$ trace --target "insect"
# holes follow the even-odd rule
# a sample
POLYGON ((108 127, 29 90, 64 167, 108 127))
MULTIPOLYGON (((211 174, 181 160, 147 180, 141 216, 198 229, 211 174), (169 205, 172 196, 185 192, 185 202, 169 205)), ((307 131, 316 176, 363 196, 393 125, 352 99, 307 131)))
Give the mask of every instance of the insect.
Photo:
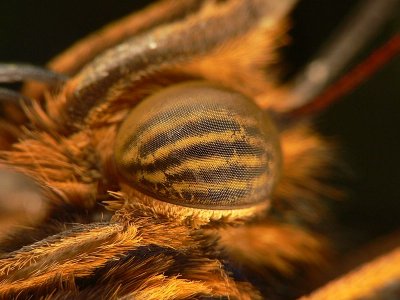
MULTIPOLYGON (((171 12, 178 13, 176 26, 154 26, 155 34, 134 35, 140 46, 146 47, 135 68, 126 72, 121 69, 102 78, 101 71, 112 67, 117 59, 124 59, 124 46, 117 46, 123 56, 98 56, 97 64, 87 61, 84 70, 43 97, 43 87, 30 86, 25 94, 44 102, 24 106, 29 122, 12 106, 4 108, 15 123, 21 121, 27 129, 4 127, 6 151, 2 153, 5 178, 25 186, 38 205, 17 212, 22 215, 15 224, 5 219, 5 224, 10 224, 3 241, 2 278, 0 289, 2 297, 95 298, 183 299, 190 298, 269 298, 288 299, 302 295, 319 285, 318 277, 325 273, 319 269, 331 258, 325 236, 329 230, 321 226, 324 215, 323 202, 330 197, 336 198, 340 192, 324 181, 331 177, 323 171, 334 163, 330 143, 314 133, 307 124, 285 122, 273 114, 261 119, 272 118, 277 128, 271 130, 269 125, 257 125, 254 130, 259 138, 249 141, 250 129, 244 125, 258 119, 242 112, 237 106, 227 109, 224 100, 220 108, 210 111, 219 113, 216 126, 205 130, 218 140, 226 136, 249 146, 260 141, 265 144, 262 152, 251 152, 249 161, 264 162, 263 169, 280 170, 281 174, 273 174, 265 182, 278 181, 273 193, 269 190, 263 192, 261 198, 244 196, 223 199, 197 196, 198 186, 182 192, 173 187, 181 183, 195 185, 202 180, 191 180, 188 174, 176 181, 166 180, 167 176, 177 177, 169 165, 161 170, 161 180, 149 182, 137 178, 145 178, 149 168, 139 168, 131 158, 136 146, 143 157, 145 145, 157 145, 148 159, 159 159, 158 153, 183 139, 202 136, 190 129, 187 134, 172 134, 190 127, 191 111, 185 108, 188 118, 177 119, 175 110, 170 118, 162 118, 165 127, 181 124, 181 128, 153 130, 153 123, 148 124, 139 139, 154 141, 140 147, 136 144, 127 147, 126 140, 131 140, 138 131, 135 119, 162 115, 163 106, 151 112, 158 102, 175 102, 177 93, 190 93, 193 88, 210 90, 240 98, 245 108, 256 104, 268 110, 270 101, 264 90, 272 92, 276 84, 266 80, 257 67, 275 66, 274 51, 265 51, 285 40, 285 23, 279 23, 279 9, 273 16, 277 18, 272 28, 243 13, 249 9, 244 1, 217 1, 213 3, 178 10, 179 6, 162 10, 161 18, 171 12), (184 44, 193 32, 200 32, 208 38, 198 43, 184 44), (279 133, 280 147, 263 139, 275 136, 274 130, 279 133), (207 27, 210 23, 225 24, 235 19, 236 26, 207 27), (119 152, 128 153, 128 162, 135 166, 127 168, 119 152), (220 35, 215 36, 209 28, 226 28, 220 35), (273 41, 258 38, 268 30, 273 41), (147 68, 150 63, 153 68, 137 75, 141 66, 147 68), (155 136, 169 137, 161 140, 161 147, 155 142, 155 136), (174 97, 165 99, 165 93, 173 93, 174 97), (93 90, 92 83, 103 83, 93 90), (29 211, 34 218, 26 221, 29 211)), ((219 146, 212 158, 226 158, 225 167, 237 155, 234 167, 245 157, 238 146, 227 156, 219 156, 226 148, 219 146)), ((211 169, 218 159, 191 169, 191 175, 201 176, 196 168, 211 169)), ((194 111, 200 120, 212 120, 206 106, 205 114, 194 111)), ((207 179, 204 185, 222 184, 227 177, 221 177, 221 182, 207 179)), ((11 187, 9 193, 16 196, 16 203, 24 197, 11 187)), ((176 159, 182 159, 181 146, 170 151, 179 153, 176 159)), ((259 9, 251 11, 256 17, 264 16, 259 9)), ((161 158, 152 167, 160 172, 161 158)), ((183 167, 180 161, 171 163, 173 167, 183 167)), ((193 154, 186 161, 192 162, 193 154)))

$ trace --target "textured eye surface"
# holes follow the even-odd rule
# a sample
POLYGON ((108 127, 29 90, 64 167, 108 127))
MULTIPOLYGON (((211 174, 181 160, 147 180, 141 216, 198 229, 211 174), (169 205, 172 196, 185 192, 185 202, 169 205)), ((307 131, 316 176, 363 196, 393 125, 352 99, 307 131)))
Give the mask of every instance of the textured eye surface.
POLYGON ((267 200, 277 179, 280 166, 280 149, 275 129, 265 112, 261 111, 251 100, 235 92, 201 82, 191 82, 170 87, 144 100, 130 112, 120 128, 116 139, 115 152, 116 163, 124 178, 134 187, 160 200, 185 206, 213 209, 229 209, 249 206, 267 200))

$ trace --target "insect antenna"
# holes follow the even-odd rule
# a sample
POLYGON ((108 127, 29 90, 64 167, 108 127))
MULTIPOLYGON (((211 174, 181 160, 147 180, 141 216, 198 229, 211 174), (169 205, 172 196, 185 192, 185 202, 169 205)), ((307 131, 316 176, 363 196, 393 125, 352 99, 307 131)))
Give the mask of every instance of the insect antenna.
MULTIPOLYGON (((57 85, 63 83, 67 80, 67 76, 39 67, 27 64, 19 64, 0 64, 0 83, 13 83, 22 82, 30 80, 38 81, 50 85, 57 85)), ((30 100, 25 96, 8 88, 0 88, 0 101, 5 102, 12 102, 17 103, 21 100, 30 100)))
POLYGON ((33 80, 38 81, 49 84, 56 84, 64 82, 68 79, 66 76, 46 69, 28 64, 0 64, 0 83, 5 83, 20 82, 28 80, 33 80))
POLYGON ((25 102, 31 101, 30 100, 30 99, 20 93, 14 91, 10 89, 4 88, 0 88, 0 102, 9 103, 14 103, 18 104, 21 100, 25 102))
POLYGON ((380 47, 374 51, 364 60, 350 71, 344 75, 332 85, 325 90, 318 96, 314 98, 314 100, 297 109, 293 110, 290 114, 294 116, 306 115, 320 112, 333 103, 365 81, 377 71, 381 68, 398 54, 400 53, 400 34, 396 34, 380 47))
POLYGON ((50 69, 67 74, 75 74, 95 57, 106 50, 131 37, 152 29, 163 24, 174 22, 198 11, 206 0, 163 0, 146 8, 138 13, 132 14, 105 27, 99 32, 92 34, 73 45, 73 46, 53 59, 48 65, 50 69))
MULTIPOLYGON (((347 85, 346 89, 339 92, 331 99, 325 101, 325 96, 317 97, 325 90, 327 86, 331 85, 350 63, 359 53, 376 35, 379 31, 384 26, 394 13, 399 4, 399 0, 386 0, 380 1, 368 0, 357 6, 347 19, 337 30, 323 48, 295 77, 292 81, 288 98, 284 102, 278 109, 288 112, 291 116, 296 115, 301 115, 310 109, 302 109, 306 106, 309 107, 314 106, 313 110, 319 110, 331 103, 366 79, 370 75, 381 67, 400 51, 400 39, 397 33, 383 47, 357 67, 354 70, 347 78, 356 74, 358 79, 351 83, 341 81, 340 85, 347 85), (323 105, 318 104, 320 101, 327 102, 323 105), (371 30, 371 24, 374 24, 371 30)), ((336 84, 333 88, 337 88, 336 84)))
POLYGON ((199 55, 209 52, 228 40, 244 34, 249 31, 267 15, 274 21, 281 19, 291 8, 296 1, 288 0, 277 3, 273 1, 255 1, 236 2, 228 3, 227 6, 222 5, 211 12, 205 8, 203 13, 187 19, 182 23, 175 23, 149 31, 141 35, 135 36, 120 44, 110 49, 95 59, 76 75, 67 88, 67 97, 69 106, 67 119, 72 120, 71 128, 84 119, 92 107, 98 104, 106 98, 108 91, 122 79, 128 78, 130 74, 134 73, 135 78, 130 78, 131 82, 138 81, 148 74, 164 67, 172 66, 199 55), (223 26, 235 18, 235 23, 228 27, 223 26), (214 30, 220 27, 224 30, 214 30))

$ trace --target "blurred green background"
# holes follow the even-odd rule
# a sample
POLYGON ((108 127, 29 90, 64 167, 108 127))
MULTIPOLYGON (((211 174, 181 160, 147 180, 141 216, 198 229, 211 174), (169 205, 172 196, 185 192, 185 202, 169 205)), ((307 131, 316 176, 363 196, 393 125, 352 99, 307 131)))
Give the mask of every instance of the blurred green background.
MULTIPOLYGON (((400 227, 400 57, 399 55, 370 79, 340 101, 332 106, 316 120, 317 127, 327 136, 335 140, 339 146, 339 154, 347 164, 352 173, 351 177, 341 181, 348 191, 348 198, 333 205, 339 222, 344 226, 348 239, 358 243, 400 227)), ((80 38, 110 21, 125 15, 131 11, 139 9, 152 1, 121 1, 105 0, 91 1, 62 0, 52 1, 51 0, 0 1, 0 61, 11 62, 28 62, 41 65, 80 38)), ((356 1, 303 0, 297 7, 293 13, 292 45, 284 51, 286 58, 285 65, 289 73, 293 73, 310 58, 356 1)), ((359 57, 365 57, 370 50, 381 44, 400 27, 400 7, 399 13, 392 18, 374 41, 373 40, 359 57)))

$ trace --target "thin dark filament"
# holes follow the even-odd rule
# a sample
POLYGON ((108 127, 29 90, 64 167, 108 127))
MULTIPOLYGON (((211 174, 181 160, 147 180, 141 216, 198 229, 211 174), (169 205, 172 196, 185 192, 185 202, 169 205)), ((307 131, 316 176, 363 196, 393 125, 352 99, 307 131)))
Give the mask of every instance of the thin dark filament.
POLYGON ((315 113, 321 111, 339 99, 344 95, 355 89, 358 86, 369 78, 378 70, 388 63, 393 58, 400 53, 400 34, 396 34, 382 46, 373 52, 371 55, 345 75, 316 98, 309 104, 290 112, 291 115, 302 115, 315 113))
POLYGON ((33 80, 50 84, 56 84, 64 82, 68 79, 66 76, 43 68, 27 64, 19 64, 0 64, 0 83, 8 83, 21 82, 31 80, 33 80))
POLYGON ((399 0, 368 0, 361 3, 337 31, 322 50, 294 79, 292 89, 286 105, 286 109, 291 111, 299 109, 312 101, 328 86, 329 86, 348 65, 367 43, 372 40, 387 21, 393 13, 397 11, 399 0))
POLYGON ((29 100, 30 99, 26 97, 19 93, 9 89, 3 88, 0 87, 0 102, 5 102, 18 104, 22 101, 28 102, 29 100))

